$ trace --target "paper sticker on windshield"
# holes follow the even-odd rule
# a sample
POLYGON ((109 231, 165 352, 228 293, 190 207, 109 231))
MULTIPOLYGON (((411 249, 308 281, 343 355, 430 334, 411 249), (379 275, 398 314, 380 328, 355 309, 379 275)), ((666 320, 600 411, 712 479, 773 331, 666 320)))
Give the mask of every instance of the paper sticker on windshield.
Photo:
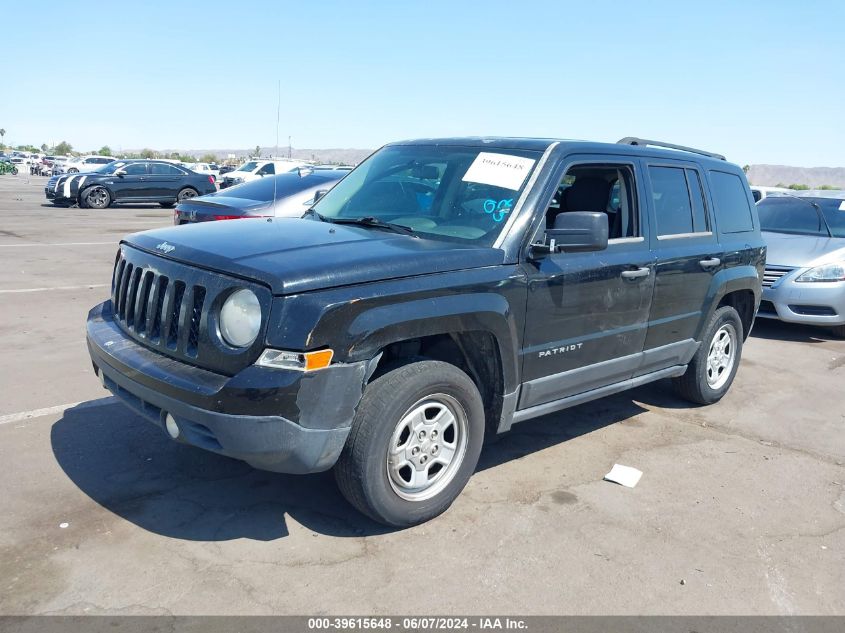
POLYGON ((536 160, 512 155, 480 152, 461 180, 468 182, 486 184, 516 191, 520 189, 536 160))
POLYGON ((838 209, 840 211, 845 211, 845 201, 842 201, 839 206, 838 209))

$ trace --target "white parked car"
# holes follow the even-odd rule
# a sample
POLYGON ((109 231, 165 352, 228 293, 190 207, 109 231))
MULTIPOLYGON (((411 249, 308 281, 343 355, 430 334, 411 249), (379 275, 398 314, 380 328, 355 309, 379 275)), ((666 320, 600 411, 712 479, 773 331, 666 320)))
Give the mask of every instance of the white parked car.
POLYGON ((183 163, 183 166, 190 170, 200 174, 212 176, 216 183, 220 177, 219 168, 217 165, 206 163, 183 163))
POLYGON ((226 173, 223 177, 220 186, 221 189, 251 181, 261 178, 265 176, 292 172, 302 167, 309 167, 309 162, 286 159, 276 159, 270 160, 254 159, 249 161, 234 171, 226 173))
POLYGON ((780 187, 749 185, 755 202, 758 202, 764 199, 773 193, 795 193, 791 189, 780 187))
POLYGON ((115 161, 116 159, 112 157, 93 155, 71 159, 59 165, 59 173, 82 173, 91 172, 105 165, 115 161))

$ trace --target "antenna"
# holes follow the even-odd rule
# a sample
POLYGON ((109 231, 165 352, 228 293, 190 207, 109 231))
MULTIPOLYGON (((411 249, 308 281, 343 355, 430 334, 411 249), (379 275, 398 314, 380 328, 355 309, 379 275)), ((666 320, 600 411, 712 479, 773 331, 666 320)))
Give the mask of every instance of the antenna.
MULTIPOLYGON (((274 157, 278 156, 279 129, 280 115, 281 91, 281 82, 279 78, 278 83, 277 113, 276 128, 276 141, 274 157)), ((275 210, 277 190, 277 179, 274 168, 273 179, 273 203, 272 205, 273 213, 275 216, 275 210)))

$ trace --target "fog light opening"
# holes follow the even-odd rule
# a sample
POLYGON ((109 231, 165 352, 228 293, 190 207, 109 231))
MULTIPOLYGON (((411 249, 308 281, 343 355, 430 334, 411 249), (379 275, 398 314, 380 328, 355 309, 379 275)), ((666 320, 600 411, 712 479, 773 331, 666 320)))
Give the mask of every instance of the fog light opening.
POLYGON ((166 429, 171 438, 176 439, 180 436, 180 430, 176 421, 171 414, 167 414, 165 419, 165 423, 166 429))

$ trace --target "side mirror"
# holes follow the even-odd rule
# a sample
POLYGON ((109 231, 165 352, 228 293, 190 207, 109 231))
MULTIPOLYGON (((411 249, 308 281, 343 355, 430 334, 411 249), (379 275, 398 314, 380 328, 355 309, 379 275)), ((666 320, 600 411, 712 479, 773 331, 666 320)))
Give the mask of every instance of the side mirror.
POLYGON ((577 211, 559 213, 555 218, 554 227, 545 231, 546 241, 544 245, 535 245, 534 248, 539 247, 539 252, 587 252, 600 251, 606 249, 608 244, 609 228, 608 218, 606 214, 601 212, 585 212, 577 211))
POLYGON ((123 169, 119 169, 114 172, 114 175, 121 178, 125 176, 126 175, 126 171, 123 169))
POLYGON ((327 189, 316 190, 312 203, 312 204, 315 203, 325 195, 328 191, 327 189))

